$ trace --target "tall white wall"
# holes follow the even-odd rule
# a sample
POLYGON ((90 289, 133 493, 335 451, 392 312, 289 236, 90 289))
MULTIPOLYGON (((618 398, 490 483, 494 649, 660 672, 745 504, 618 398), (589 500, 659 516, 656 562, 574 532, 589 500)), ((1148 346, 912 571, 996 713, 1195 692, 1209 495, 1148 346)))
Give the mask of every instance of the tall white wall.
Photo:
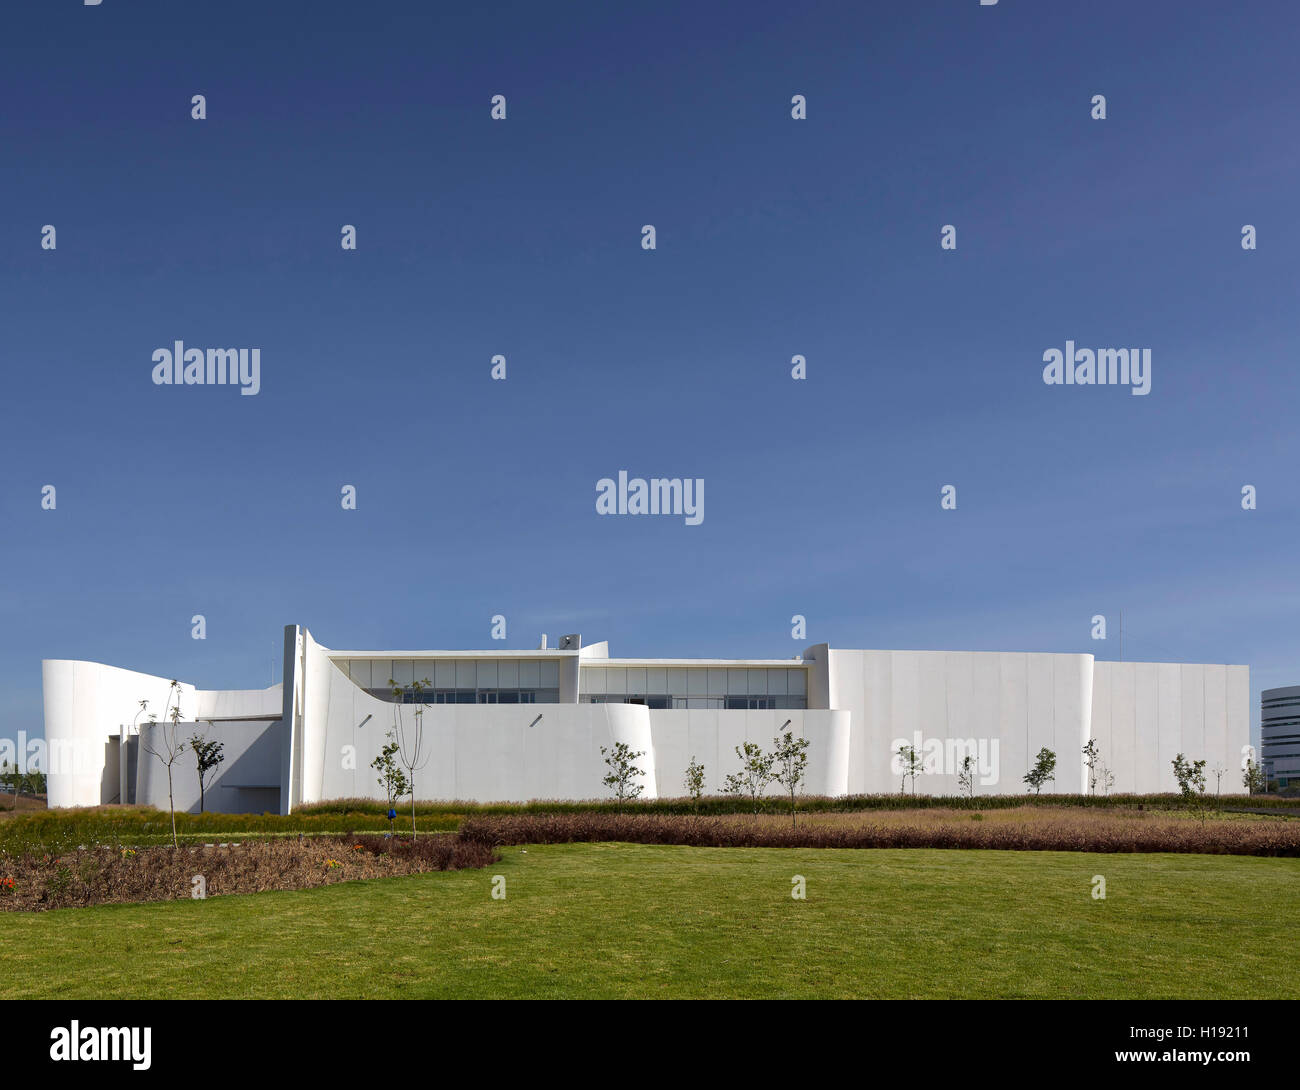
POLYGON ((1249 744, 1249 667, 1235 665, 1171 664, 1098 661, 1095 665, 1095 689, 1092 729, 1103 762, 1116 774, 1112 792, 1156 793, 1178 790, 1171 763, 1179 752, 1189 760, 1206 759, 1208 790, 1214 790, 1216 780, 1207 771, 1217 766, 1227 769, 1221 788, 1234 792, 1242 791, 1241 774, 1244 747, 1249 744))
MULTIPOLYGON (((275 812, 279 811, 280 729, 279 720, 217 720, 176 723, 174 741, 186 741, 195 735, 223 744, 223 761, 210 775, 206 789, 201 795, 195 758, 188 748, 172 765, 171 789, 176 811, 198 813, 201 803, 208 813, 275 812)), ((148 749, 166 753, 167 737, 173 733, 173 724, 142 724, 136 752, 137 765, 135 802, 166 809, 169 803, 167 767, 148 749)))
MULTIPOLYGON (((93 662, 66 660, 44 660, 42 664, 44 700, 48 801, 51 807, 92 806, 119 800, 119 781, 116 772, 117 737, 123 725, 130 727, 140 710, 139 701, 149 700, 149 710, 163 717, 170 694, 171 680, 93 662)), ((195 707, 195 687, 183 683, 180 688, 183 716, 195 707)))
POLYGON ((830 650, 825 672, 829 679, 829 706, 850 712, 849 793, 898 792, 902 779, 894 770, 894 757, 900 745, 916 745, 919 752, 942 750, 945 759, 927 762, 927 771, 916 780, 917 791, 933 794, 958 794, 957 769, 948 757, 962 753, 961 743, 974 742, 973 756, 984 753, 986 771, 975 793, 1002 794, 1023 792, 1022 778, 1042 746, 1057 753, 1057 777, 1046 791, 1078 792, 1083 786, 1082 747, 1087 737, 1092 693, 1092 656, 1084 655, 971 652, 830 650))
MULTIPOLYGON (((808 651, 808 710, 662 710, 631 704, 424 705, 425 756, 416 775, 418 797, 513 801, 604 796, 601 749, 621 741, 644 754, 644 797, 682 795, 686 767, 693 756, 705 765, 709 792, 740 765, 733 750, 747 740, 768 747, 783 725, 811 742, 805 791, 831 795, 898 791, 901 778, 894 766, 898 746, 916 743, 927 763, 916 789, 930 794, 956 794, 959 757, 968 751, 979 761, 977 794, 1021 793, 1024 775, 1043 746, 1057 753, 1057 777, 1044 790, 1079 793, 1088 787, 1081 749, 1091 736, 1115 777, 1113 792, 1173 791, 1172 759, 1177 752, 1228 768, 1224 789, 1238 790, 1243 749, 1249 742, 1249 670, 1243 666, 1095 662, 1090 655, 966 652, 835 650, 820 645, 808 651)), ((210 691, 180 686, 184 720, 215 720, 232 760, 218 798, 265 799, 277 781, 282 811, 309 802, 349 796, 381 797, 372 762, 398 714, 411 727, 417 705, 395 705, 371 696, 346 675, 304 628, 286 629, 285 684, 265 690, 210 691)), ((168 700, 170 680, 90 662, 47 660, 43 665, 50 805, 95 805, 117 799, 116 740, 121 724, 130 724, 143 698, 161 715, 168 700)), ((156 760, 137 758, 139 798, 159 803, 156 760)))
POLYGON ((600 780, 607 771, 599 749, 621 742, 649 755, 642 784, 645 797, 655 797, 654 747, 647 708, 640 705, 612 704, 425 704, 393 704, 370 696, 352 682, 323 654, 315 656, 309 643, 302 720, 304 732, 303 783, 295 805, 341 797, 384 797, 371 764, 400 720, 408 740, 415 738, 415 712, 422 706, 423 751, 415 773, 417 798, 492 801, 599 797, 607 793, 600 780))
MULTIPOLYGON (((641 754, 643 798, 684 795, 684 770, 693 756, 705 764, 709 791, 718 791, 726 774, 740 769, 734 748, 749 740, 769 748, 781 726, 811 740, 806 793, 844 794, 848 777, 849 715, 840 711, 654 711, 643 705, 615 703, 581 704, 562 703, 505 705, 423 704, 424 762, 416 774, 417 797, 493 801, 605 797, 609 792, 601 781, 607 771, 600 749, 622 741, 641 754)), ((410 737, 419 705, 390 703, 371 696, 349 679, 330 659, 328 653, 303 632, 305 670, 297 682, 302 691, 303 781, 293 805, 341 797, 383 797, 371 765, 400 717, 410 737)))
POLYGON ((686 795, 685 773, 692 758, 705 767, 706 793, 720 794, 725 777, 742 767, 734 749, 752 741, 768 752, 782 729, 810 741, 805 782, 801 789, 804 794, 843 795, 847 790, 849 763, 849 716, 846 712, 789 710, 653 710, 649 714, 659 795, 667 798, 686 795))
MULTIPOLYGON (((42 661, 48 796, 51 807, 92 806, 121 800, 117 764, 118 736, 122 727, 148 723, 147 715, 140 715, 140 700, 148 700, 148 711, 163 719, 174 699, 170 679, 92 662, 68 660, 42 661)), ((278 714, 281 702, 279 686, 264 690, 201 691, 183 681, 178 687, 182 720, 278 714)))

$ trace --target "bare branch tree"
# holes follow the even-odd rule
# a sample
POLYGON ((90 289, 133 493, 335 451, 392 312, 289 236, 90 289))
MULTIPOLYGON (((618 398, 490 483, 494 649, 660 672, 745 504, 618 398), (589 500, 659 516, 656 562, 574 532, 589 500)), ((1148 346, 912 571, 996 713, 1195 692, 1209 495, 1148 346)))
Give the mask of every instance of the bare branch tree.
POLYGON ((167 772, 173 848, 178 847, 175 816, 173 774, 173 766, 186 749, 186 743, 180 739, 178 734, 180 715, 180 684, 176 679, 170 683, 164 721, 160 724, 151 713, 150 718, 155 730, 150 733, 150 744, 142 744, 145 750, 161 761, 167 772), (171 720, 171 727, 167 727, 167 719, 171 720))
POLYGON ((428 762, 430 754, 424 752, 423 719, 425 707, 422 697, 423 690, 432 687, 432 682, 427 677, 413 683, 414 700, 417 705, 413 713, 413 725, 407 730, 403 710, 406 690, 391 678, 389 682, 395 699, 394 708, 394 731, 398 747, 398 756, 407 776, 411 802, 412 838, 416 839, 416 772, 422 769, 428 762))

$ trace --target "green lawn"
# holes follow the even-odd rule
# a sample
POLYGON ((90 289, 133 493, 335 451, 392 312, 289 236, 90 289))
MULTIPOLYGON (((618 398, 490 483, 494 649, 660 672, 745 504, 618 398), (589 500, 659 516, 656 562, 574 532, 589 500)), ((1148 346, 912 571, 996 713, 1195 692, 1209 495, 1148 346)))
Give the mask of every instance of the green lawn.
POLYGON ((343 884, 316 890, 0 916, 0 997, 1096 997, 1300 997, 1300 984, 1285 958, 1300 922, 1295 894, 1300 860, 1248 857, 913 850, 711 849, 664 846, 582 844, 505 849, 503 862, 485 869, 343 884), (1090 881, 1097 873, 1106 876, 1107 900, 1093 900, 1090 881), (807 878, 807 901, 791 899, 791 876, 807 878), (489 897, 494 873, 506 876, 506 900, 489 897))

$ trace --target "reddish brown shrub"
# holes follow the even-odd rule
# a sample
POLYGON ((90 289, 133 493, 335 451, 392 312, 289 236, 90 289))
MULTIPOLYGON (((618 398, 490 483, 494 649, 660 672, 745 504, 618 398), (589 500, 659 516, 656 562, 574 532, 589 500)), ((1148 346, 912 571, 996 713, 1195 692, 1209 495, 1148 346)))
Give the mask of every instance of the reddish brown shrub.
POLYGON ((461 838, 493 846, 597 841, 725 847, 921 848, 1045 851, 1185 853, 1300 856, 1300 825, 1286 820, 1233 821, 1113 814, 1103 811, 1057 812, 1045 815, 1001 812, 998 820, 972 822, 970 813, 927 814, 925 821, 905 814, 886 821, 879 815, 835 815, 838 821, 805 820, 795 828, 779 817, 684 817, 659 815, 569 814, 470 817, 461 824, 461 838))
POLYGON ((481 867, 500 858, 491 845, 450 835, 425 836, 415 840, 364 835, 341 840, 336 838, 292 839, 203 847, 80 850, 57 856, 0 856, 0 909, 34 910, 108 903, 130 903, 191 898, 194 876, 203 876, 207 896, 306 888, 352 880, 481 867))

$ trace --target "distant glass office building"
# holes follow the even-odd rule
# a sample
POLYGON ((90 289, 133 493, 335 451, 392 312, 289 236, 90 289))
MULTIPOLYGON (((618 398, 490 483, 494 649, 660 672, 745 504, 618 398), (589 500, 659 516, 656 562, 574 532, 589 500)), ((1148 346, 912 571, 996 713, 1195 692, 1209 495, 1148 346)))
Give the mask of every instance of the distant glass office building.
POLYGON ((1300 785, 1300 685, 1263 690, 1261 696, 1261 763, 1270 780, 1276 780, 1278 789, 1300 785))

